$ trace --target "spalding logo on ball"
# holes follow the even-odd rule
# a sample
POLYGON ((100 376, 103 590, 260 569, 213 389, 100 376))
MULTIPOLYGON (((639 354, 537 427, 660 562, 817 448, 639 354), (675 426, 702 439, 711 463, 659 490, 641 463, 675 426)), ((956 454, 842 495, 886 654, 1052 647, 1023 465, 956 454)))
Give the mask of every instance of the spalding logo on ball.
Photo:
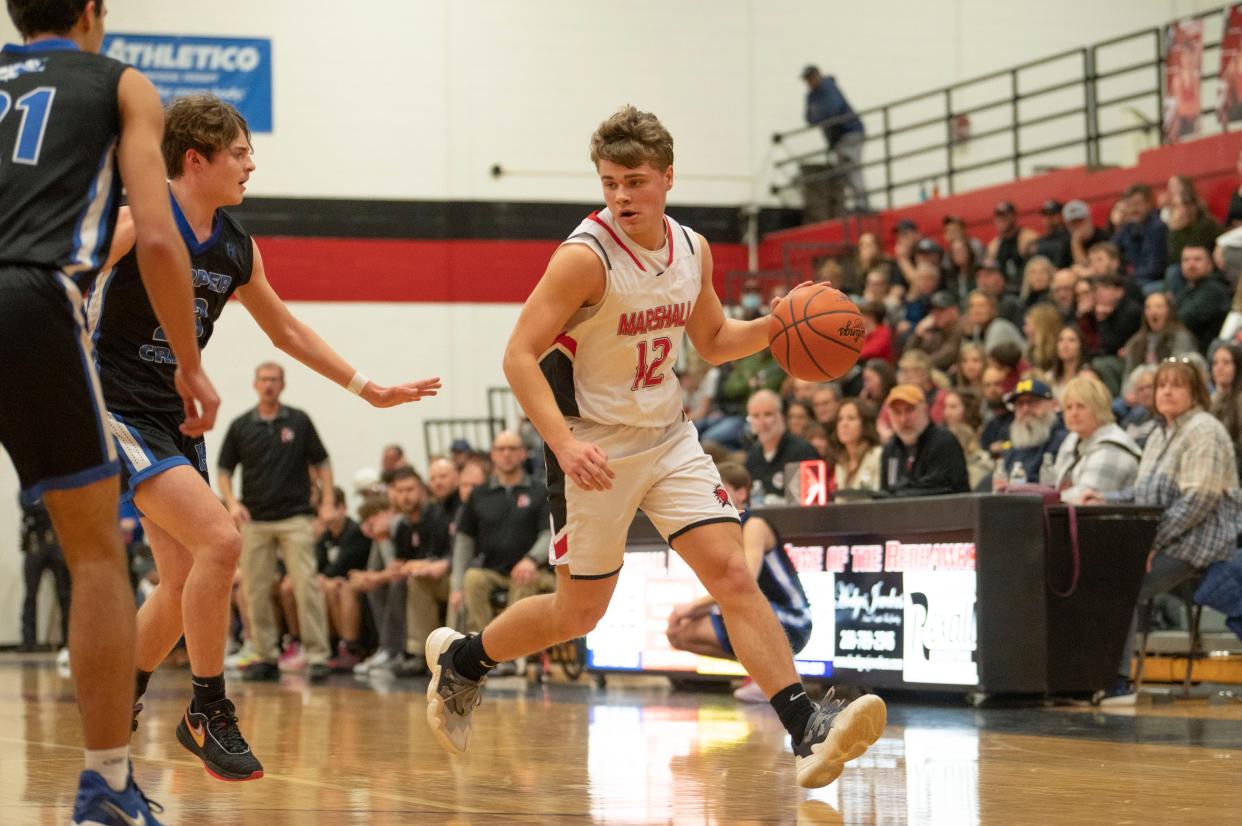
POLYGON ((840 291, 825 284, 813 284, 797 288, 778 303, 769 317, 768 330, 771 352, 784 371, 797 378, 809 381, 828 381, 837 379, 848 373, 857 362, 865 332, 863 320, 856 306, 840 291))

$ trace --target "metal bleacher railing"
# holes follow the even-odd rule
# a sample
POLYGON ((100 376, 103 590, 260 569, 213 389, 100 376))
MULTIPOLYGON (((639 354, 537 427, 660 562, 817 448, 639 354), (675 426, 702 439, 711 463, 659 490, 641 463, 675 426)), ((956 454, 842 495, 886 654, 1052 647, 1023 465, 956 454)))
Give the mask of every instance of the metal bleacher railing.
POLYGON ((430 419, 423 421, 424 444, 428 462, 434 457, 448 454, 453 440, 464 439, 476 450, 487 451, 497 433, 503 430, 518 430, 523 414, 509 386, 487 387, 487 417, 430 419))
MULTIPOLYGON (((1056 54, 859 111, 867 132, 862 169, 873 182, 878 174, 882 182, 867 187, 870 200, 882 195, 887 208, 915 201, 920 189, 938 188, 945 195, 1076 163, 1095 167, 1119 164, 1123 148, 1115 139, 1140 134, 1159 136, 1164 100, 1165 26, 1146 29, 1056 54)), ((830 159, 819 131, 839 118, 774 134, 771 141, 782 147, 818 142, 817 147, 774 161, 778 181, 769 187, 774 195, 805 186, 809 182, 842 174, 840 168, 822 168, 830 159), (821 168, 805 175, 802 168, 813 163, 821 168)), ((1191 16, 1204 21, 1203 67, 1217 66, 1225 8, 1220 8, 1191 16)), ((1218 76, 1209 69, 1201 75, 1201 99, 1208 101, 1200 116, 1202 135, 1220 130, 1214 116, 1218 76)))

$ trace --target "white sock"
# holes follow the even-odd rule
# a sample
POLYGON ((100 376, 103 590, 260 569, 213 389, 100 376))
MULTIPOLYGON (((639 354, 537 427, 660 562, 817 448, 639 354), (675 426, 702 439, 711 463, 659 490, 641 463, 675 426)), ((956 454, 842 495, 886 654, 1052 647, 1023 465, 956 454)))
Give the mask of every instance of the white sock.
POLYGON ((102 776, 112 790, 119 792, 124 791, 128 783, 129 777, 129 746, 124 746, 113 749, 99 750, 85 750, 85 769, 96 772, 102 776))

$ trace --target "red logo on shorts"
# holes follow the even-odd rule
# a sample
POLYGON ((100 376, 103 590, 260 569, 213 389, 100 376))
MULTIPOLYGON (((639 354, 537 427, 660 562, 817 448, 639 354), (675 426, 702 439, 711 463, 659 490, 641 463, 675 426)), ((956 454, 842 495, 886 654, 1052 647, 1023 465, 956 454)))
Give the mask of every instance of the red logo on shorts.
POLYGON ((714 493, 716 500, 722 508, 727 507, 730 503, 730 498, 723 486, 719 484, 715 486, 714 493))

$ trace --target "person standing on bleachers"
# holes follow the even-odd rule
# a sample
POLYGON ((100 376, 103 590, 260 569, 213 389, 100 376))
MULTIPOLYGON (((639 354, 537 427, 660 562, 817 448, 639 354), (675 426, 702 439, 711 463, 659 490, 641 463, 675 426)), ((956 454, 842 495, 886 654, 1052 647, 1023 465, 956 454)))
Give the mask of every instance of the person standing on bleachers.
POLYGON ((861 165, 865 134, 863 123, 856 115, 832 75, 824 76, 815 65, 807 65, 800 74, 809 89, 806 96, 805 119, 809 125, 825 124, 821 127, 829 150, 837 154, 844 169, 846 183, 854 198, 854 208, 858 211, 867 211, 868 205, 864 177, 861 165))
POLYGON ((1147 184, 1137 183, 1128 188, 1123 195, 1125 221, 1118 231, 1114 240, 1119 251, 1123 270, 1144 294, 1163 289, 1168 256, 1168 229, 1156 209, 1151 188, 1147 184))

